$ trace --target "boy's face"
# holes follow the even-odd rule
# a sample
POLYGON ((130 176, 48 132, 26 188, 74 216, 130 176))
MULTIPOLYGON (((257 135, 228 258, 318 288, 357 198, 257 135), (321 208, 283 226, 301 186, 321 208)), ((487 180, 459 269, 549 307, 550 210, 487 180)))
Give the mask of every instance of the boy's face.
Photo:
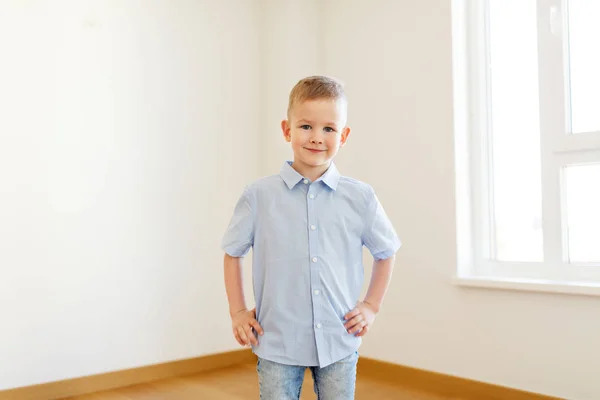
POLYGON ((295 105, 290 111, 289 120, 282 121, 282 128, 285 140, 291 144, 294 155, 294 163, 299 164, 303 167, 311 168, 320 167, 328 167, 331 161, 337 153, 340 147, 344 145, 351 131, 346 125, 346 107, 343 101, 323 99, 309 100, 295 105))

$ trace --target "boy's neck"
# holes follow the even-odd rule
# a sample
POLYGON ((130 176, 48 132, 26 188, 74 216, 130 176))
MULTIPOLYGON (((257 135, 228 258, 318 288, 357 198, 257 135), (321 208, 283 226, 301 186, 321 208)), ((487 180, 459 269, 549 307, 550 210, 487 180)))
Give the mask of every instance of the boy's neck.
POLYGON ((331 161, 326 164, 318 166, 311 166, 298 162, 294 160, 291 166, 300 174, 312 182, 314 182, 322 176, 329 168, 331 164, 331 161))

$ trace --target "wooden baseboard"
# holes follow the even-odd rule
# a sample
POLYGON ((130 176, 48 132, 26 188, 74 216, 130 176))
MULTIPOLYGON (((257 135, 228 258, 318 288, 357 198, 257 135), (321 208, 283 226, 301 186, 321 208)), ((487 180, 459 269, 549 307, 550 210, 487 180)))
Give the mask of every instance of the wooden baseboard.
MULTIPOLYGON (((157 380, 178 377, 236 365, 256 363, 256 357, 249 349, 240 350, 130 369, 13 389, 0 391, 0 400, 53 400, 124 387, 157 380)), ((410 387, 445 396, 456 397, 465 400, 561 400, 556 398, 466 379, 367 358, 361 357, 358 364, 358 375, 405 387, 410 387)))
POLYGON ((414 368, 363 357, 359 359, 358 367, 358 374, 393 384, 411 387, 453 398, 455 397, 466 400, 562 400, 557 398, 496 385, 414 368))
POLYGON ((101 374, 24 387, 0 391, 0 400, 53 400, 123 387, 157 380, 182 376, 230 366, 255 362, 256 356, 248 349, 215 354, 189 359, 170 362, 101 374))

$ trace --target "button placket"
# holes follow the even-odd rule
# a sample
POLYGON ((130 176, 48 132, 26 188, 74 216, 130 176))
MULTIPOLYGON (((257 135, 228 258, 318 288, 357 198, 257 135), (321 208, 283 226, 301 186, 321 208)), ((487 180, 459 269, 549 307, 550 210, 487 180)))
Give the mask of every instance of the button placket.
POLYGON ((319 275, 319 269, 321 260, 318 254, 319 249, 318 244, 317 215, 317 206, 315 189, 315 185, 309 185, 307 193, 307 209, 308 235, 309 239, 310 273, 311 297, 313 298, 313 317, 315 332, 315 336, 318 354, 324 345, 323 340, 324 340, 322 330, 323 324, 322 320, 323 316, 320 313, 320 305, 319 303, 321 295, 319 275))

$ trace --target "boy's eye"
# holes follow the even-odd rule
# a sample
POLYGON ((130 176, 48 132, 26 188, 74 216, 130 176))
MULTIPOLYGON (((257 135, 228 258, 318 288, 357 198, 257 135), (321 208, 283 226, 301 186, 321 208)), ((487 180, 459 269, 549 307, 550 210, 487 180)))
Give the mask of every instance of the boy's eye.
POLYGON ((301 125, 300 128, 304 130, 309 130, 311 128, 310 125, 301 125))
POLYGON ((334 132, 335 130, 333 128, 329 127, 326 127, 324 128, 325 132, 334 132))

